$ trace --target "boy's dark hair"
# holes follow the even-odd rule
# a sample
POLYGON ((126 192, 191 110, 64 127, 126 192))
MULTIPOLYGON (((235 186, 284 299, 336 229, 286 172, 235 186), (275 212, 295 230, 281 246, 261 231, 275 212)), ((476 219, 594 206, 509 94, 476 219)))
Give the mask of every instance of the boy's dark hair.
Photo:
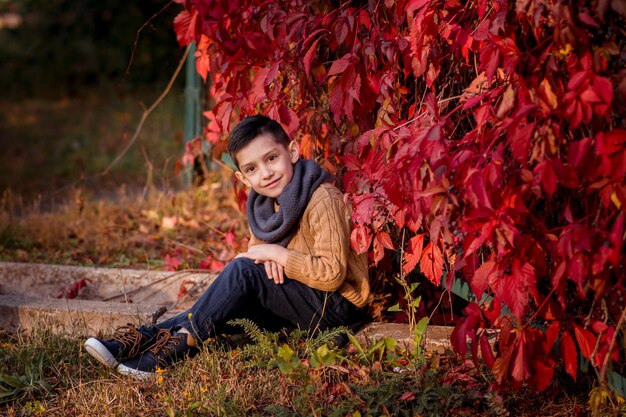
POLYGON ((279 123, 268 117, 260 115, 246 117, 234 127, 230 134, 228 142, 228 151, 235 164, 239 167, 235 154, 249 144, 256 137, 263 134, 271 134, 278 143, 286 147, 290 144, 290 139, 285 131, 279 123))

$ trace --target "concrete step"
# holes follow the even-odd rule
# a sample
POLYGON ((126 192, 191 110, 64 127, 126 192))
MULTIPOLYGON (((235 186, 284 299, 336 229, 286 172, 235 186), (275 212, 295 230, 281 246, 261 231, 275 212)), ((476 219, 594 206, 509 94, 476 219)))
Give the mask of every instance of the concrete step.
MULTIPOLYGON (((116 327, 130 323, 137 325, 152 323, 155 319, 159 321, 183 311, 214 281, 216 274, 184 272, 170 272, 54 265, 0 262, 0 327, 9 331, 23 330, 28 331, 44 324, 49 326, 56 332, 78 332, 95 335, 110 335, 116 327), (60 290, 84 279, 88 281, 86 286, 79 291, 75 299, 56 299, 60 290), (194 292, 182 302, 177 299, 179 288, 186 279, 189 288, 197 284, 194 292)), ((359 332, 357 336, 366 345, 388 337, 393 337, 403 346, 412 346, 408 324, 391 323, 371 323, 359 332)), ((441 352, 450 347, 451 326, 428 326, 425 339, 426 350, 441 352)))
MULTIPOLYGON (((398 341, 400 346, 411 350, 414 348, 414 342, 411 334, 409 325, 404 323, 393 323, 375 322, 369 324, 359 331, 356 336, 360 343, 370 345, 387 337, 391 337, 398 341)), ((452 349, 450 338, 453 328, 450 326, 445 326, 429 325, 426 330, 424 337, 424 349, 428 352, 437 352, 442 353, 447 349, 452 349)))
POLYGON ((149 323, 158 315, 162 319, 183 311, 191 305, 196 297, 204 291, 217 276, 213 273, 202 273, 183 271, 173 272, 87 267, 22 263, 0 262, 0 327, 10 331, 18 329, 29 330, 43 323, 49 323, 56 332, 71 329, 87 330, 91 334, 110 334, 115 327, 128 323, 149 323), (63 289, 68 289, 81 280, 85 280, 85 286, 78 291, 74 299, 56 298, 63 289), (179 300, 178 294, 182 284, 190 293, 179 300))
POLYGON ((115 328, 129 323, 136 325, 153 322, 155 317, 162 315, 166 307, 158 305, 144 303, 138 304, 116 303, 93 300, 44 298, 10 295, 0 295, 0 327, 10 332, 21 330, 31 331, 44 325, 56 333, 68 333, 79 332, 83 334, 104 335, 113 333, 115 328))

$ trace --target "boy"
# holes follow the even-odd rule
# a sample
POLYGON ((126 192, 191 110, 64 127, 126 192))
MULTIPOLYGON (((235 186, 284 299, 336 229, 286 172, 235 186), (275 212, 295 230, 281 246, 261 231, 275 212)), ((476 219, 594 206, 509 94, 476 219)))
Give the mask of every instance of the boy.
POLYGON ((247 205, 247 213, 251 234, 248 251, 238 255, 223 271, 188 311, 156 325, 138 328, 119 328, 112 340, 88 339, 85 343, 85 350, 107 366, 116 367, 119 372, 143 379, 152 376, 157 368, 164 369, 178 361, 197 352, 199 344, 210 336, 228 331, 227 321, 236 318, 250 318, 263 328, 271 331, 299 328, 317 331, 340 326, 356 327, 364 318, 363 308, 368 304, 370 297, 366 257, 355 253, 350 247, 349 239, 351 230, 350 215, 339 190, 330 183, 330 175, 312 161, 300 160, 298 142, 292 142, 278 123, 264 116, 251 116, 240 122, 229 135, 228 151, 238 168, 235 176, 251 188, 247 205))

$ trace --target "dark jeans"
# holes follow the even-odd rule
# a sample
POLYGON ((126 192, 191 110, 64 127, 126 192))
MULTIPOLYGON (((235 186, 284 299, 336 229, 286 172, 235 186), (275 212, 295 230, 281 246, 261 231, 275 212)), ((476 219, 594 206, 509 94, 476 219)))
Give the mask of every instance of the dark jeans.
MULTIPOLYGON (((228 321, 237 318, 249 318, 265 330, 278 331, 284 328, 289 329, 299 328, 313 333, 340 326, 346 326, 354 331, 367 321, 365 312, 357 308, 337 292, 327 292, 311 288, 304 284, 286 277, 284 284, 276 284, 267 276, 263 264, 257 264, 246 258, 235 258, 223 271, 189 310, 156 325, 143 327, 139 330, 152 336, 160 329, 174 330, 181 327, 185 329, 201 342, 216 334, 231 333, 232 329, 227 325, 228 321)), ((335 341, 341 345, 346 341, 344 337, 335 341)))

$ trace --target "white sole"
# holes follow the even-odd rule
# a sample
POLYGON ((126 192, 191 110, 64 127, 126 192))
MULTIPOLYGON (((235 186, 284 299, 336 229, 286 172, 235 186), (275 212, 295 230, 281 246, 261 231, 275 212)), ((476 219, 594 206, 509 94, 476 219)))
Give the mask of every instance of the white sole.
POLYGON ((145 381, 150 379, 154 377, 156 373, 142 371, 128 367, 123 364, 119 364, 117 368, 118 372, 124 375, 130 376, 136 379, 145 381))
POLYGON ((101 342, 94 338, 89 338, 84 344, 85 349, 90 355, 103 364, 108 367, 113 368, 117 367, 119 363, 115 358, 109 351, 101 342))

